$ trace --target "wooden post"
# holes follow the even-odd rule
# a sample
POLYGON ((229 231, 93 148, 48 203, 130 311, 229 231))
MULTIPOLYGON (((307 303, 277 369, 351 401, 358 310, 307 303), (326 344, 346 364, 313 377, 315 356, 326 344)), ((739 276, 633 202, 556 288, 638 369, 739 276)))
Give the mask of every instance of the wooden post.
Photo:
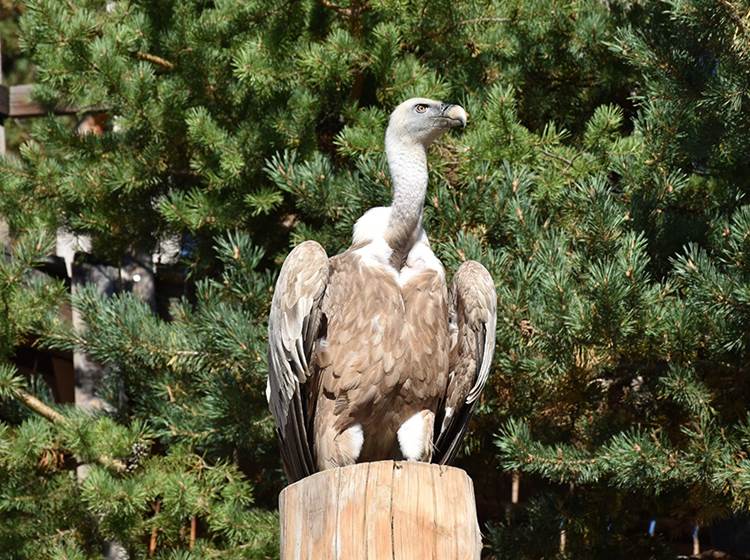
POLYGON ((280 494, 279 503, 281 530, 281 560, 479 560, 482 546, 476 511, 472 481, 464 471, 456 468, 416 462, 381 461, 359 464, 320 472, 286 487, 280 494))
POLYGON ((518 504, 519 500, 520 480, 520 474, 517 470, 512 473, 511 504, 518 504))
MULTIPOLYGON (((9 110, 8 106, 9 102, 6 89, 4 89, 3 82, 2 57, 2 46, 0 43, 0 155, 4 155, 6 151, 5 122, 9 110)), ((10 243, 8 223, 0 215, 0 251, 10 243)))
MULTIPOLYGON (((6 149, 4 122, 5 119, 9 113, 9 101, 7 93, 7 90, 3 89, 0 93, 0 116, 0 155, 4 154, 6 149)), ((2 87, 3 81, 2 56, 2 46, 0 43, 0 87, 2 87)))
POLYGON ((701 554, 700 537, 699 539, 700 524, 695 524, 693 528, 692 535, 692 552, 693 556, 697 556, 701 554))

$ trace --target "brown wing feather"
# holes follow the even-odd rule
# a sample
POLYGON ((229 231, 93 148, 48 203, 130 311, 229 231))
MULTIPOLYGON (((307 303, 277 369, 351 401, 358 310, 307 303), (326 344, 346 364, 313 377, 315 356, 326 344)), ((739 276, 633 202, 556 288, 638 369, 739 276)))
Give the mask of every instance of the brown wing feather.
POLYGON ((269 339, 268 362, 269 370, 267 396, 277 427, 284 466, 290 480, 295 481, 316 472, 309 433, 311 417, 304 388, 310 374, 309 367, 321 326, 321 302, 329 279, 329 262, 324 249, 315 241, 306 241, 296 247, 285 260, 276 283, 269 319, 268 331, 269 339))
POLYGON ((436 450, 434 461, 445 465, 452 460, 459 448, 475 405, 488 378, 495 346, 496 308, 496 294, 494 284, 488 271, 479 262, 467 261, 461 265, 455 275, 451 292, 452 307, 451 312, 456 339, 451 352, 450 375, 443 408, 442 427, 435 443, 436 450), (449 408, 452 414, 445 414, 449 408))

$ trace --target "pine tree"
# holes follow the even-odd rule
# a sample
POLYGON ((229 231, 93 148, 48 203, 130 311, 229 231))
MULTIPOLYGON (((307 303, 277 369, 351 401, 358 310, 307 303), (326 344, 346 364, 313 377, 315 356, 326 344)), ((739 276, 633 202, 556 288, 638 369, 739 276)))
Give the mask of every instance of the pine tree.
POLYGON ((19 153, 0 161, 0 210, 19 240, 0 275, 2 346, 0 350, 0 514, 0 552, 9 558, 98 557, 105 542, 118 541, 136 559, 154 553, 162 558, 274 557, 276 544, 275 496, 283 484, 273 426, 265 405, 265 323, 273 280, 289 247, 306 238, 320 241, 331 255, 347 246, 354 221, 369 207, 388 203, 390 186, 381 144, 389 110, 414 94, 460 102, 471 116, 465 133, 444 137, 430 152, 431 180, 424 222, 433 246, 450 273, 469 257, 485 263, 498 284, 497 362, 460 461, 477 483, 479 506, 488 528, 490 550, 501 558, 585 557, 590 558, 675 557, 662 538, 647 536, 648 519, 665 517, 700 526, 750 507, 746 361, 750 213, 745 206, 748 78, 747 4, 728 0, 645 3, 626 1, 397 2, 309 0, 299 2, 34 0, 24 3, 21 44, 35 65, 36 96, 46 104, 75 106, 108 118, 104 135, 79 135, 66 117, 38 119, 19 153), (117 264, 130 255, 153 252, 163 240, 179 240, 185 291, 158 315, 131 294, 103 297, 92 289, 75 292, 71 303, 81 314, 87 330, 77 331, 55 312, 65 290, 32 270, 49 246, 39 241, 60 227, 91 237, 93 256, 117 264), (42 348, 83 350, 107 368, 107 400, 121 403, 115 411, 94 414, 54 405, 41 380, 23 378, 10 366, 15 347, 30 340, 42 348), (505 511, 508 472, 520 473, 524 505, 505 511), (73 466, 91 464, 88 478, 78 483, 73 466))
MULTIPOLYGON (((743 294, 747 289, 745 240, 749 235, 744 154, 748 118, 744 100, 748 58, 746 2, 660 2, 634 26, 621 28, 609 47, 637 70, 636 109, 632 133, 606 148, 607 206, 575 224, 596 223, 606 227, 593 237, 597 245, 614 234, 622 240, 609 249, 609 257, 585 244, 570 248, 564 257, 573 265, 585 265, 573 282, 554 280, 561 289, 559 315, 570 317, 555 331, 565 340, 572 336, 574 358, 544 395, 552 406, 543 419, 534 411, 514 412, 496 440, 503 465, 571 486, 553 502, 540 500, 534 513, 547 519, 552 511, 584 549, 617 550, 626 558, 634 542, 612 545, 637 522, 643 527, 643 516, 683 519, 686 525, 703 526, 734 511, 747 512, 747 386, 745 382, 747 321, 743 294)), ((560 364, 553 351, 530 352, 544 364, 560 364)), ((508 523, 498 531, 498 541, 512 544, 508 523)))

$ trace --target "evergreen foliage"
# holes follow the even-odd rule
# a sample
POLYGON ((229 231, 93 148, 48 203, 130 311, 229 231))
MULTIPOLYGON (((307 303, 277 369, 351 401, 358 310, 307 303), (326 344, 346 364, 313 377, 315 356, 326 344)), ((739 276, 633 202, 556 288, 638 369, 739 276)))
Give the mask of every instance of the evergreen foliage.
POLYGON ((748 338, 750 313, 750 214, 745 148, 750 140, 748 2, 738 0, 429 2, 311 0, 262 2, 29 0, 21 18, 22 45, 35 64, 36 95, 44 102, 106 112, 110 121, 104 135, 79 135, 65 118, 38 119, 21 151, 0 161, 0 209, 18 236, 0 276, 0 516, 0 556, 94 558, 107 541, 117 541, 135 558, 147 557, 150 535, 158 535, 157 558, 274 558, 276 543, 275 495, 283 483, 273 429, 265 403, 265 323, 273 280, 288 249, 302 239, 318 239, 331 255, 347 246, 353 223, 367 208, 388 203, 390 186, 382 146, 388 112, 414 94, 460 102, 471 116, 465 133, 443 137, 430 153, 431 178, 424 221, 434 249, 450 273, 469 257, 483 262, 496 280, 498 295, 498 344, 494 370, 460 461, 479 486, 498 490, 478 493, 480 512, 488 522, 488 549, 499 558, 674 558, 664 539, 646 535, 648 519, 659 517, 701 525, 750 509, 748 338), (132 295, 102 296, 89 289, 77 292, 71 300, 87 327, 79 333, 54 313, 65 290, 32 270, 50 247, 46 238, 58 227, 92 236, 94 255, 116 262, 172 236, 182 240, 182 261, 189 288, 161 319, 132 295), (107 368, 108 397, 117 410, 92 416, 68 407, 42 408, 52 400, 39 379, 21 379, 10 363, 16 346, 31 341, 44 348, 83 350, 107 368), (522 473, 523 504, 505 512, 511 471, 522 473), (73 466, 91 464, 89 475, 78 483, 73 466))
MULTIPOLYGON (((20 50, 18 20, 23 10, 23 4, 21 0, 0 0, 0 61, 2 68, 0 72, 2 84, 11 85, 33 82, 32 67, 29 58, 20 50)), ((28 137, 28 127, 22 121, 10 120, 5 123, 5 134, 6 146, 10 149, 17 149, 28 137)))

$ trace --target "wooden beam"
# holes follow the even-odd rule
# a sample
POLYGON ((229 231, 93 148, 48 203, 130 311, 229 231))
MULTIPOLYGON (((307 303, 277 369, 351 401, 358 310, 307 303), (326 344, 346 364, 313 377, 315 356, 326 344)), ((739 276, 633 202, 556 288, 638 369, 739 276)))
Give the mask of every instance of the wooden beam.
POLYGON ((75 114, 81 112, 99 113, 105 111, 105 109, 95 107, 83 109, 75 107, 62 105, 54 107, 45 106, 34 100, 32 96, 33 84, 28 84, 13 86, 6 86, 0 83, 0 128, 2 125, 2 121, 6 118, 25 118, 43 116, 50 114, 61 115, 75 114))
POLYGON ((42 105, 35 101, 32 97, 33 84, 11 86, 9 89, 9 107, 8 116, 15 118, 42 116, 52 113, 58 115, 73 114, 77 113, 79 109, 67 106, 58 106, 53 108, 42 105))

